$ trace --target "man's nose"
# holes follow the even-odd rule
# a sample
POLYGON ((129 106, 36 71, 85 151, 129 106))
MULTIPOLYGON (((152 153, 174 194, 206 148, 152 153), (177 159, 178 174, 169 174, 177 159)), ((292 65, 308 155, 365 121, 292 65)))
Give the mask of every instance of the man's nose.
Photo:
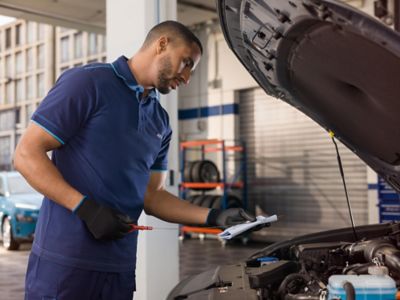
POLYGON ((191 74, 190 70, 182 70, 184 71, 180 74, 182 75, 180 76, 185 85, 187 85, 190 81, 191 74))

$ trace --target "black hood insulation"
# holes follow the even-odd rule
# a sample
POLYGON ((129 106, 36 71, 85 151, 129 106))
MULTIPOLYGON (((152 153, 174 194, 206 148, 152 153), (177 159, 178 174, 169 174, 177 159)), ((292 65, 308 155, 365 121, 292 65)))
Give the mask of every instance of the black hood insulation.
POLYGON ((390 183, 400 193, 400 35, 380 22, 352 7, 338 1, 318 0, 218 0, 217 5, 223 32, 230 47, 242 63, 266 92, 291 104, 325 128, 334 132, 336 137, 390 183))

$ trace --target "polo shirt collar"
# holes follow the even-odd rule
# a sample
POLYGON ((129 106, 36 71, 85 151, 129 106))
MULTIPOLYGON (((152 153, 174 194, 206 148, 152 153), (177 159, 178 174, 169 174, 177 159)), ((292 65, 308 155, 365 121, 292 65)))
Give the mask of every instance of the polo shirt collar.
MULTIPOLYGON (((121 56, 116 60, 115 60, 111 65, 116 75, 117 76, 122 79, 127 86, 131 89, 136 92, 136 95, 140 94, 144 92, 144 87, 138 84, 128 65, 127 60, 128 60, 125 56, 121 56)), ((151 89, 148 95, 148 98, 158 99, 158 98, 157 92, 155 88, 151 89)))

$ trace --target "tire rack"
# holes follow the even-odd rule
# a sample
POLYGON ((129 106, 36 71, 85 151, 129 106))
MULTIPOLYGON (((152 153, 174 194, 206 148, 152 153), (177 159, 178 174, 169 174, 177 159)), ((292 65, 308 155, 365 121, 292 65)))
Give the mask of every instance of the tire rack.
MULTIPOLYGON (((225 140, 213 139, 208 140, 199 140, 180 142, 181 178, 181 182, 179 188, 181 198, 186 199, 187 190, 193 188, 219 188, 223 190, 222 197, 222 205, 221 209, 226 209, 228 200, 228 191, 232 188, 238 188, 242 189, 242 199, 243 208, 247 208, 248 201, 247 200, 248 191, 247 180, 247 159, 244 141, 232 146, 227 146, 225 140), (215 152, 222 152, 222 174, 220 182, 211 183, 197 182, 184 182, 184 174, 186 159, 186 153, 188 149, 201 151, 201 160, 205 160, 206 153, 215 152), (228 153, 237 152, 241 153, 240 158, 240 166, 238 171, 234 177, 234 181, 230 183, 227 182, 227 169, 228 153), (240 177, 241 174, 241 181, 235 181, 235 179, 240 177)), ((181 226, 180 232, 182 237, 192 233, 198 234, 201 239, 207 234, 215 235, 223 231, 220 229, 203 227, 181 226)))

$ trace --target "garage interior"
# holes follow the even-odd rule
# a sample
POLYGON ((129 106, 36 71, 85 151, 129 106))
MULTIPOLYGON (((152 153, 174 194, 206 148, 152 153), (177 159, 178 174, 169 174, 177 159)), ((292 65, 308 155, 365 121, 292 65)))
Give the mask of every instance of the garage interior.
MULTIPOLYGON (((352 226, 338 164, 336 151, 328 132, 294 107, 267 94, 243 66, 228 46, 220 26, 215 0, 121 0, 117 1, 39 0, 0 0, 0 15, 12 17, 16 19, 0 26, 0 166, 4 171, 12 171, 11 159, 15 146, 29 122, 30 116, 61 73, 69 68, 92 62, 112 62, 121 54, 128 56, 135 52, 149 29, 155 24, 168 19, 174 19, 188 26, 202 42, 204 53, 189 84, 170 94, 161 96, 161 102, 168 112, 174 133, 169 153, 168 191, 199 206, 220 208, 242 207, 256 215, 278 215, 278 223, 227 242, 217 238, 219 231, 169 224, 142 214, 140 224, 169 229, 151 234, 142 234, 139 238, 136 299, 142 300, 165 299, 173 287, 184 278, 222 264, 230 264, 244 259, 270 244, 316 232, 352 226), (27 66, 29 59, 29 43, 33 43, 34 53, 39 54, 40 44, 28 40, 30 24, 44 24, 44 64, 37 72, 35 67, 24 70, 18 76, 16 61, 18 53, 23 53, 22 64, 27 66), (8 101, 9 89, 17 89, 21 79, 24 83, 19 99, 18 90, 8 101), (97 43, 95 52, 86 55, 93 37, 97 43), (19 29, 25 35, 20 44, 14 43, 19 29), (76 57, 76 44, 82 42, 83 55, 76 57), (29 96, 30 76, 34 78, 34 95, 29 96), (11 45, 6 47, 8 31, 12 40, 11 45), (8 57, 11 61, 11 73, 8 73, 8 57), (150 282, 158 282, 156 289, 150 282)), ((369 166, 343 144, 337 141, 345 176, 355 226, 400 221, 400 197, 369 166), (386 212, 384 199, 390 193, 399 203, 391 204, 392 211, 386 212)), ((29 246, 24 244, 18 251, 0 250, 0 294, 2 299, 23 299, 23 283, 29 246)), ((400 31, 400 0, 349 0, 344 2, 375 18, 393 30, 400 31)))

